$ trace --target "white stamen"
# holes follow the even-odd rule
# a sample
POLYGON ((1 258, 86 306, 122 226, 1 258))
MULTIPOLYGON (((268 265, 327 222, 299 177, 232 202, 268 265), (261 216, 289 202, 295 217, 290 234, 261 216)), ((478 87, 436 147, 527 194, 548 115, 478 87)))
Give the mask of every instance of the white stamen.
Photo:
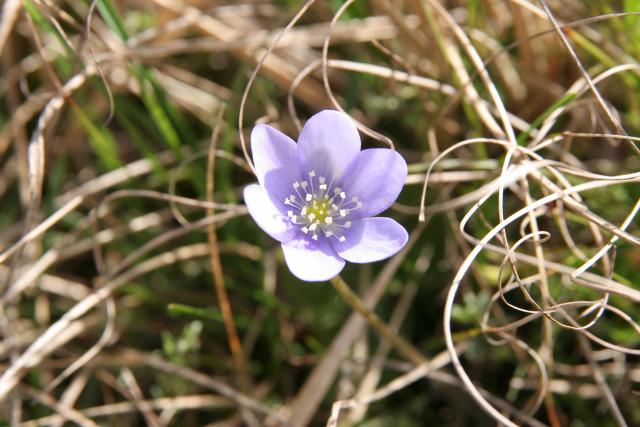
POLYGON ((292 194, 285 198, 284 204, 294 208, 286 211, 286 215, 292 223, 299 227, 302 232, 309 235, 313 241, 317 241, 320 235, 327 238, 334 237, 341 242, 346 242, 346 237, 337 232, 341 228, 348 229, 352 226, 352 221, 346 221, 351 211, 364 205, 356 196, 348 197, 347 192, 339 187, 332 187, 337 177, 333 176, 330 180, 323 176, 318 177, 314 169, 308 172, 309 179, 292 182, 296 195, 292 194))

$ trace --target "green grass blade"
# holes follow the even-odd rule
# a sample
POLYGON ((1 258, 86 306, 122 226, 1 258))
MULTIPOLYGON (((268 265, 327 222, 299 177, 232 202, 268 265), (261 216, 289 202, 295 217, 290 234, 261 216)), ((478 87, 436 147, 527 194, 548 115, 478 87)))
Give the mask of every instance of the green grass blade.
POLYGON ((111 134, 103 129, 98 128, 86 114, 82 109, 71 103, 71 108, 75 116, 88 133, 88 140, 95 152, 101 165, 107 170, 115 169, 123 165, 119 158, 117 144, 111 134))

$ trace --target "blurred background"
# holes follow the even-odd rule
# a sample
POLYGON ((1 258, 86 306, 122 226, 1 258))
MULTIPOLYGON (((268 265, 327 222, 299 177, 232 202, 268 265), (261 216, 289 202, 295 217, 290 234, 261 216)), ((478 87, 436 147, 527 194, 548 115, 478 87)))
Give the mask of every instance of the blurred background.
POLYGON ((640 152, 634 138, 640 127, 640 1, 550 0, 320 0, 210 1, 191 0, 4 0, 0 22, 0 250, 0 426, 51 426, 496 426, 496 413, 518 426, 640 426, 639 246, 640 152), (254 181, 248 149, 249 132, 256 123, 268 123, 295 138, 307 118, 324 108, 342 109, 359 123, 364 147, 395 147, 409 164, 409 177, 397 203, 387 212, 411 233, 408 247, 392 259, 368 265, 348 265, 341 276, 375 313, 426 358, 417 367, 366 323, 328 283, 303 283, 288 272, 279 245, 256 227, 242 204, 242 187, 254 181))

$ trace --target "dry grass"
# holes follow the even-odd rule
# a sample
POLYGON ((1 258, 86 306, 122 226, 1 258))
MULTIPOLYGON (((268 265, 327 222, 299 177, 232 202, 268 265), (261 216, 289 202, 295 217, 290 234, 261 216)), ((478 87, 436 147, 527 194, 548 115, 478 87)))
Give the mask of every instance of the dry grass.
POLYGON ((66 2, 5 0, 0 21, 1 164, 0 275, 1 425, 299 426, 314 425, 440 425, 623 426, 640 424, 636 390, 640 377, 639 271, 640 149, 640 118, 639 11, 632 0, 617 6, 595 1, 433 0, 186 2, 179 0, 66 2), (357 123, 366 145, 395 148, 408 160, 410 173, 402 195, 390 212, 411 232, 408 246, 387 262, 348 268, 334 288, 297 282, 285 268, 278 246, 261 233, 247 215, 240 196, 242 187, 255 178, 245 135, 255 123, 270 123, 295 136, 307 117, 324 107, 346 111, 357 123))

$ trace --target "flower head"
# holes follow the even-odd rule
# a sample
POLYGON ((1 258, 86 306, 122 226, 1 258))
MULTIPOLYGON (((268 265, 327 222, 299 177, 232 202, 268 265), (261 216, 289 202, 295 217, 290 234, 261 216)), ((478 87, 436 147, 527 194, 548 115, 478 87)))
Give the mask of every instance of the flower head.
POLYGON ((297 144, 287 136, 270 126, 258 124, 251 133, 251 148, 259 184, 251 184, 244 189, 244 199, 251 216, 266 233, 281 242, 287 266, 294 275, 305 281, 326 281, 340 273, 346 261, 357 263, 373 262, 392 256, 404 246, 408 238, 406 230, 393 219, 374 216, 385 210, 394 202, 401 190, 407 175, 407 162, 395 151, 381 148, 361 150, 360 136, 352 120, 345 114, 329 109, 312 116, 302 129, 297 144))

